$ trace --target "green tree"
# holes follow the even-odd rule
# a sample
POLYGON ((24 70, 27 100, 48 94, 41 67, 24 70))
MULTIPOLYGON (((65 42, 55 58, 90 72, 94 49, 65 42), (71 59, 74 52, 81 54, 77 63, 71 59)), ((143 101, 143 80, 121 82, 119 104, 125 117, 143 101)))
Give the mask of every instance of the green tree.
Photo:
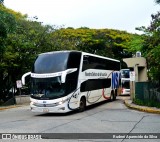
POLYGON ((160 52, 160 20, 160 12, 155 13, 157 14, 152 14, 151 17, 152 18, 150 26, 146 27, 142 27, 138 29, 144 32, 143 40, 142 52, 147 59, 148 63, 149 75, 152 79, 160 81, 160 60, 159 56, 160 52))
POLYGON ((131 56, 135 56, 134 55, 137 51, 141 51, 143 46, 143 40, 144 42, 143 37, 143 35, 133 34, 128 42, 126 42, 126 43, 128 47, 127 51, 129 51, 127 52, 134 54, 131 56))
POLYGON ((17 73, 17 74, 16 78, 13 79, 13 83, 17 79, 20 79, 22 75, 26 72, 30 71, 32 67, 33 62, 37 55, 40 53, 49 51, 49 49, 51 45, 47 44, 49 43, 49 35, 52 30, 53 29, 49 26, 41 26, 43 25, 39 22, 35 21, 28 21, 25 19, 21 19, 17 20, 17 29, 15 33, 9 34, 8 38, 7 39, 7 49, 5 53, 5 61, 8 66, 6 67, 12 78, 16 75, 13 74, 17 73))
POLYGON ((6 90, 6 83, 10 82, 9 81, 9 79, 5 77, 8 75, 7 72, 6 67, 7 65, 4 60, 5 60, 5 56, 6 48, 7 48, 6 46, 7 42, 6 44, 6 39, 8 38, 8 34, 13 33, 16 28, 16 24, 15 17, 11 14, 5 11, 7 11, 7 8, 4 12, 5 7, 1 5, 0 6, 0 99, 4 99, 5 101, 5 96, 7 88, 6 90))
MULTIPOLYGON (((131 40, 131 34, 128 34, 127 32, 115 30, 108 29, 104 29, 96 30, 98 29, 81 28, 75 29, 71 28, 63 29, 65 28, 61 29, 57 32, 61 33, 61 43, 64 43, 65 46, 67 41, 72 44, 68 44, 69 47, 70 45, 70 49, 74 49, 91 53, 95 53, 99 55, 110 57, 118 59, 122 59, 121 58, 130 56, 131 55, 127 54, 128 50, 128 47, 126 43, 127 42, 131 40)), ((64 49, 66 48, 61 48, 64 49)))

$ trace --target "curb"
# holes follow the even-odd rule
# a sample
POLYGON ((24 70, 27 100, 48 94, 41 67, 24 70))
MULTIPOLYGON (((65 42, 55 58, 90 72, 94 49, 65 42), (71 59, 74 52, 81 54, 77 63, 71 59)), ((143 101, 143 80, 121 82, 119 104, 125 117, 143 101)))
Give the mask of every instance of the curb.
POLYGON ((160 109, 153 107, 140 106, 135 104, 133 104, 131 100, 124 100, 124 104, 129 108, 141 111, 145 112, 152 113, 160 114, 160 109))
POLYGON ((0 111, 3 110, 14 108, 21 107, 21 105, 13 105, 9 106, 4 106, 0 107, 0 111))

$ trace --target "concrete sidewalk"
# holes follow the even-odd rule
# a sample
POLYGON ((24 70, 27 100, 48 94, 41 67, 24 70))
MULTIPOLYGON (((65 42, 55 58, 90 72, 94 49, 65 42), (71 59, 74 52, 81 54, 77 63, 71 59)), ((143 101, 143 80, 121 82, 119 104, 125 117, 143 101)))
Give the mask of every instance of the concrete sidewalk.
POLYGON ((145 112, 152 113, 160 114, 160 109, 159 109, 155 107, 154 107, 140 106, 133 103, 132 104, 132 100, 128 99, 126 99, 125 101, 124 99, 124 104, 129 108, 141 111, 145 112))

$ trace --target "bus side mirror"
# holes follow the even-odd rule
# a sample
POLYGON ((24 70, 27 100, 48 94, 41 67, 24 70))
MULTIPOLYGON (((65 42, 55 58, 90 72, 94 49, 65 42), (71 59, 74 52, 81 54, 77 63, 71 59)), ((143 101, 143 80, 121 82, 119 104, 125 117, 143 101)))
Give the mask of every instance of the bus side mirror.
POLYGON ((61 76, 61 83, 65 83, 67 73, 68 72, 64 71, 61 76))
POLYGON ((22 79, 22 85, 25 85, 25 80, 26 76, 31 75, 31 72, 28 72, 23 75, 21 81, 22 79))

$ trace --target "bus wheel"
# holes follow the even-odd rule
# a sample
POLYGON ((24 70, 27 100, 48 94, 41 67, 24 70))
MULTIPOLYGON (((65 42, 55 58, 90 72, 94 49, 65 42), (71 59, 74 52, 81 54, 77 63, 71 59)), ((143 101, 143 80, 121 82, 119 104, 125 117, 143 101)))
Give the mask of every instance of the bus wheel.
POLYGON ((116 100, 117 94, 117 89, 114 94, 114 96, 113 100, 116 100))
POLYGON ((114 92, 112 90, 111 93, 110 101, 114 101, 115 95, 114 97, 114 92))
POLYGON ((83 112, 85 110, 86 106, 86 101, 85 97, 82 97, 80 101, 79 108, 79 112, 83 112))

